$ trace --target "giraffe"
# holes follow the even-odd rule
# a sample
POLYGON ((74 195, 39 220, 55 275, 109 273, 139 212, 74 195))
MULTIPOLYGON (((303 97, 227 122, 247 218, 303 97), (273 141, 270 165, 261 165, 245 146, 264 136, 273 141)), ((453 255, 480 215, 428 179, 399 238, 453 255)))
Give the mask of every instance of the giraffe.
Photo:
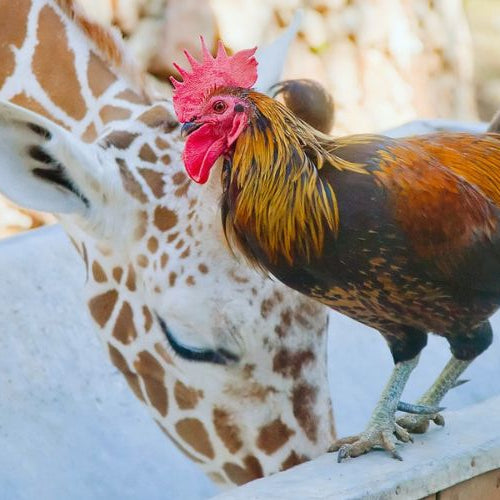
POLYGON ((326 310, 236 261, 225 245, 215 201, 221 192, 217 178, 208 189, 200 189, 186 178, 181 159, 183 140, 169 100, 150 93, 114 33, 87 20, 71 0, 0 0, 0 190, 19 205, 55 213, 80 254, 87 271, 85 293, 88 310, 113 364, 121 371, 134 394, 145 404, 166 436, 216 483, 230 487, 282 470, 326 452, 335 434, 327 381, 326 356, 326 310))

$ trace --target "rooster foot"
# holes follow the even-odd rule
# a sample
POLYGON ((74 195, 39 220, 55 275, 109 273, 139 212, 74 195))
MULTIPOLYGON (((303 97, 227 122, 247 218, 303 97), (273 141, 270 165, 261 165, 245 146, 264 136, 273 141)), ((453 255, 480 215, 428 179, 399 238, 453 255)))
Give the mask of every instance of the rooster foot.
MULTIPOLYGON (((469 381, 465 379, 458 379, 471 362, 460 360, 452 356, 452 357, 436 380, 424 395, 420 399, 416 405, 408 405, 411 406, 422 406, 430 409, 435 408, 436 411, 426 415, 422 414, 406 415, 401 417, 397 420, 397 424, 412 434, 424 434, 428 429, 431 421, 440 426, 444 426, 445 422, 444 418, 439 412, 445 408, 437 406, 448 391, 461 385, 469 381)), ((402 411, 402 406, 398 404, 398 409, 402 411)))
POLYGON ((431 421, 433 421, 436 425, 441 426, 445 426, 445 421, 443 416, 439 413, 437 413, 430 415, 406 415, 401 417, 397 420, 397 424, 410 433, 415 434, 421 434, 425 433, 428 429, 431 421))
POLYGON ((370 426, 362 433, 358 435, 351 436, 337 440, 328 450, 330 452, 338 451, 337 461, 340 462, 349 457, 354 458, 366 453, 375 448, 382 448, 389 452, 394 459, 402 460, 401 456, 396 449, 396 444, 397 440, 404 442, 412 442, 413 440, 409 432, 398 424, 387 422, 387 425, 383 424, 377 424, 370 426))

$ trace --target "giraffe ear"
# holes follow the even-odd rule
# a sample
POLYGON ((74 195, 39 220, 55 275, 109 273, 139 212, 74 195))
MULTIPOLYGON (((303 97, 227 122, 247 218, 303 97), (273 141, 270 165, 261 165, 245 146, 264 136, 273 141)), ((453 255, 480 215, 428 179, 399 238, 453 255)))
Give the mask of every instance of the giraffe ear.
POLYGON ((13 201, 24 207, 55 213, 77 213, 84 216, 88 213, 90 206, 89 186, 100 179, 96 179, 101 163, 99 162, 100 148, 96 145, 83 143, 63 128, 43 117, 16 105, 3 102, 0 106, 0 191, 13 201))

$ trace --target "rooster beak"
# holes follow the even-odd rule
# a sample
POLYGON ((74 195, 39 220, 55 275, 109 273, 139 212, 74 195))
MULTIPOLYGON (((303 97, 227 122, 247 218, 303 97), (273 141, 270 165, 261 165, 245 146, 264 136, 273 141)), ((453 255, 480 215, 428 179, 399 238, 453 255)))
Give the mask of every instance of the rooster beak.
POLYGON ((201 127, 202 123, 191 122, 187 122, 182 125, 181 130, 181 136, 185 139, 188 135, 196 130, 201 127))

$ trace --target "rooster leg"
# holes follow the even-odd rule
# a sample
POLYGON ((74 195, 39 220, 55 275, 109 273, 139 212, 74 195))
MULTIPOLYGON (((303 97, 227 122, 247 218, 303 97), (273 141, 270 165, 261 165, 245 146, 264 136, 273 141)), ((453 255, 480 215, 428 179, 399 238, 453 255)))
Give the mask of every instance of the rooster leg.
MULTIPOLYGON (((418 401, 418 404, 429 406, 437 406, 448 391, 463 382, 457 382, 458 378, 470 364, 472 360, 463 361, 452 356, 452 357, 436 380, 418 401)), ((437 413, 430 415, 405 415, 397 420, 397 424, 412 433, 426 433, 431 419, 436 425, 444 426, 444 419, 441 414, 437 413)))
POLYGON ((330 452, 339 450, 338 457, 339 462, 348 457, 356 457, 369 451, 375 447, 380 447, 388 451, 396 459, 402 460, 395 446, 396 438, 405 442, 412 440, 409 433, 395 423, 395 413, 403 390, 412 371, 418 363, 418 356, 409 360, 397 363, 387 384, 375 408, 365 431, 358 435, 337 440, 330 448, 330 452))

